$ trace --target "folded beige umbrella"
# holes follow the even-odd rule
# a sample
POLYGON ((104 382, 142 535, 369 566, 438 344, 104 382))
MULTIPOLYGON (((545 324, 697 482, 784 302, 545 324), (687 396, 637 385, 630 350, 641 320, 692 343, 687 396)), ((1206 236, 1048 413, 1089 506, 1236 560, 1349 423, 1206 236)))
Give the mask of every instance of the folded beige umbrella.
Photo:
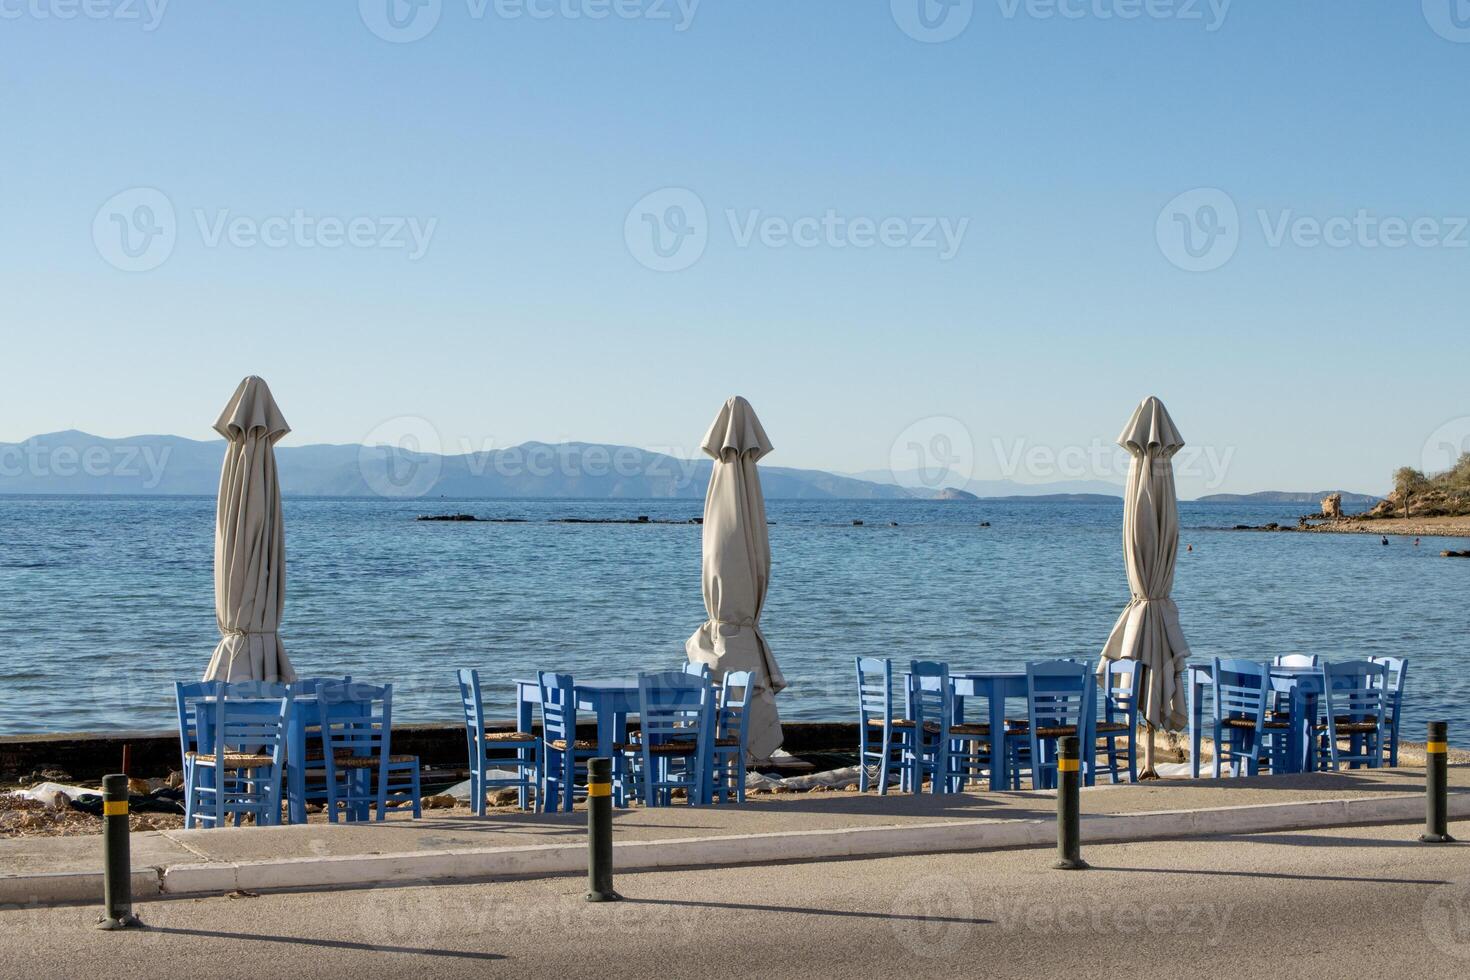
POLYGON ((750 708, 749 753, 754 760, 768 759, 782 744, 783 736, 774 695, 788 686, 758 625, 767 590, 771 565, 766 514, 757 463, 772 447, 749 402, 738 396, 727 400, 705 437, 701 449, 715 460, 706 496, 703 526, 703 596, 709 619, 685 642, 688 661, 708 664, 717 680, 729 671, 752 670, 757 680, 750 708))
POLYGON ((1124 502, 1124 554, 1132 598, 1114 627, 1101 656, 1106 660, 1134 659, 1146 667, 1140 711, 1149 726, 1142 777, 1156 777, 1154 762, 1154 729, 1176 731, 1187 725, 1186 685, 1183 678, 1189 650, 1181 628, 1177 606, 1171 597, 1179 538, 1179 520, 1172 458, 1185 445, 1163 403, 1151 396, 1141 403, 1117 441, 1132 455, 1124 502))
POLYGON ((218 495, 215 547, 215 591, 217 623, 222 636, 205 673, 204 680, 249 681, 293 681, 296 676, 278 636, 285 595, 285 553, 281 498, 273 445, 290 430, 264 381, 251 375, 243 380, 213 428, 228 440, 218 495))

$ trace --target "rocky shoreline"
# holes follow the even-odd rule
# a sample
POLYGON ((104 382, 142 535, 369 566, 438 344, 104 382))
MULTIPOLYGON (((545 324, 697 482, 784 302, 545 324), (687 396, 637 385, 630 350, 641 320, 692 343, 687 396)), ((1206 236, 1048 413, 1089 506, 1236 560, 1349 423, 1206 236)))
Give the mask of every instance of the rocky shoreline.
POLYGON ((1352 517, 1339 520, 1324 520, 1319 517, 1302 517, 1296 525, 1272 523, 1261 526, 1238 524, 1231 529, 1238 531, 1315 533, 1352 534, 1407 537, 1449 537, 1470 538, 1470 517, 1382 518, 1370 518, 1352 517))

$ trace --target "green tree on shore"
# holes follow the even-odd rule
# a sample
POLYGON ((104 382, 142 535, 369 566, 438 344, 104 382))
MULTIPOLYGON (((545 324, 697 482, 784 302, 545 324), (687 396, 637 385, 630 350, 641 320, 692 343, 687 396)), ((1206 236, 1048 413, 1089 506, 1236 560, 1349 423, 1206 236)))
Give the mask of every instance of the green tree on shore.
POLYGON ((1429 485, 1429 481, 1421 471, 1411 467, 1401 467, 1394 475, 1394 492, 1400 499, 1403 505, 1405 518, 1411 517, 1411 500, 1414 495, 1421 492, 1429 485))

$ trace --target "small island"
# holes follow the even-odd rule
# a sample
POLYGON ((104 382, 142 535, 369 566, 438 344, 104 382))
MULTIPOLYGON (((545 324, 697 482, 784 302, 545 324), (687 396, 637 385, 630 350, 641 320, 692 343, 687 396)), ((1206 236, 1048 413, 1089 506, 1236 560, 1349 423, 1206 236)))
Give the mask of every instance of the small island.
POLYGON ((943 488, 937 492, 932 499, 947 501, 977 501, 980 499, 977 495, 961 489, 955 488, 943 488))

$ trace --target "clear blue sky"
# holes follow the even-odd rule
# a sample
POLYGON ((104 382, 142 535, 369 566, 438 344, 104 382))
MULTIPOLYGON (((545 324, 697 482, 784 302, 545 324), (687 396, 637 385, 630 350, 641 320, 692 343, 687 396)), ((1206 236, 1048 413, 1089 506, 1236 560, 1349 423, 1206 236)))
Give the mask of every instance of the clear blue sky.
MULTIPOLYGON (((4 338, 0 441, 70 427, 116 436, 155 431, 202 437, 242 374, 268 378, 300 443, 359 441, 397 415, 427 418, 447 447, 577 439, 692 450, 723 397, 742 392, 757 407, 778 450, 769 462, 852 471, 885 468, 900 432, 930 416, 958 419, 973 440, 976 478, 1002 477, 996 443, 1055 451, 1110 442, 1144 394, 1162 396, 1188 441, 1230 459, 1222 474, 1186 479, 1184 490, 1382 488, 1395 465, 1420 462, 1431 434, 1470 438, 1470 235, 1454 219, 1470 214, 1469 31, 1416 0, 1238 0, 1229 6, 1140 0, 1064 0, 1064 7, 984 0, 949 11, 969 24, 942 44, 915 40, 914 0, 703 0, 686 26, 676 0, 537 0, 538 18, 491 0, 442 0, 428 35, 406 44, 385 40, 384 0, 166 5, 155 26, 145 1, 63 20, 67 0, 5 0, 0 9, 4 338), (804 247, 742 236, 752 218, 820 219, 830 211, 845 222, 898 218, 904 242, 932 219, 967 223, 958 250, 857 245, 845 230, 804 247), (666 187, 688 189, 705 210, 703 254, 678 272, 648 269, 635 202, 666 187), (173 249, 148 272, 117 269, 109 199, 138 187, 160 190, 175 213, 173 249), (313 220, 366 218, 375 243, 402 217, 433 228, 425 249, 324 245, 309 233, 272 248, 248 240, 249 228, 299 211, 313 220), (1224 192, 1239 221, 1185 197, 1183 218, 1235 228, 1198 272, 1169 236, 1171 199, 1200 187, 1224 192), (1359 213, 1423 224, 1418 245, 1384 246, 1386 230, 1352 231, 1341 248, 1316 243, 1296 219, 1351 219, 1359 213), (221 216, 245 219, 245 239, 212 239, 221 216)), ((928 0, 938 32, 959 24, 928 0)))

